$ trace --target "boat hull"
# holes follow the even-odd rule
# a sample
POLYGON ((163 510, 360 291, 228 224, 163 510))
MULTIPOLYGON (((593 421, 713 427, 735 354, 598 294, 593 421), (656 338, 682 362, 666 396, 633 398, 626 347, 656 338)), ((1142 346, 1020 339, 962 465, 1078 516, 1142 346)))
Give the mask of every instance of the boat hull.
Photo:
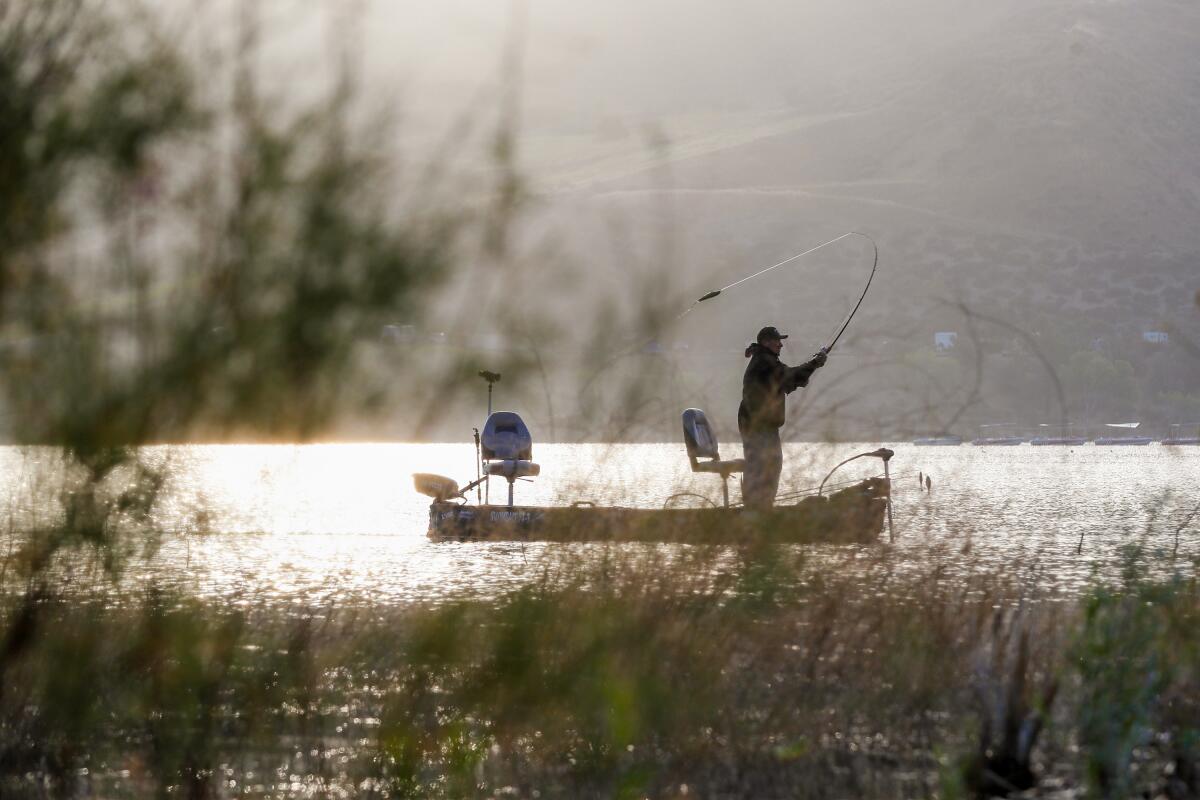
POLYGON ((735 508, 644 509, 580 505, 564 507, 469 505, 435 501, 430 507, 429 538, 436 541, 671 542, 697 544, 735 544, 749 540, 785 543, 877 543, 883 528, 890 488, 885 478, 872 478, 824 497, 809 497, 797 504, 758 511, 735 508))

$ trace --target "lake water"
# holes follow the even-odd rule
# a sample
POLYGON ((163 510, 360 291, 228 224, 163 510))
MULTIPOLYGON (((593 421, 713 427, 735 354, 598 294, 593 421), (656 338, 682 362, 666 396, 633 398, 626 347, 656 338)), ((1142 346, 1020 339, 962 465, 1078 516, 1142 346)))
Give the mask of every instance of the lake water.
MULTIPOLYGON (((464 484, 476 476, 471 444, 347 444, 292 446, 227 445, 154 448, 152 457, 170 460, 172 477, 160 506, 160 524, 169 531, 195 535, 168 537, 146 571, 203 595, 317 603, 433 601, 462 594, 494 594, 526 581, 554 549, 581 545, 431 543, 425 538, 428 500, 413 490, 412 472, 444 473, 464 484)), ((1185 560, 1200 557, 1200 514, 1179 530, 1200 501, 1200 447, 973 447, 925 448, 900 444, 892 462, 898 559, 916 564, 940 557, 952 568, 975 569, 1018 563, 1028 567, 1030 580, 1049 581, 1068 591, 1084 584, 1094 569, 1115 570, 1125 545, 1142 544, 1147 550, 1145 569, 1170 569, 1172 551, 1185 560), (920 489, 917 471, 932 477, 932 491, 920 489)), ((677 492, 674 503, 700 504, 698 495, 720 502, 720 481, 716 476, 691 474, 682 444, 539 444, 534 448, 542 476, 517 485, 517 503, 556 504, 577 500, 656 508, 677 492)), ((0 488, 14 519, 34 513, 48 486, 38 480, 53 452, 7 448, 0 452, 0 488)), ((814 486, 837 461, 875 444, 788 444, 781 493, 814 486)), ((879 473, 879 461, 865 459, 847 466, 834 481, 879 473)), ((493 479, 492 501, 503 501, 507 485, 493 479)), ((738 447, 727 447, 726 459, 739 456, 738 447)))

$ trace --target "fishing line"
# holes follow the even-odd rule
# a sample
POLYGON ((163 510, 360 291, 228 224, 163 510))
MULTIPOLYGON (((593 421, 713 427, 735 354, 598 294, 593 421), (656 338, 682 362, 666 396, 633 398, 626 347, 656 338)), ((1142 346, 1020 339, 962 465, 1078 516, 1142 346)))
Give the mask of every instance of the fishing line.
POLYGON ((878 248, 873 238, 866 234, 856 231, 851 231, 791 256, 777 263, 737 280, 722 288, 710 291, 702 296, 677 317, 677 321, 685 316, 701 303, 719 296, 723 293, 741 284, 754 279, 785 265, 849 237, 856 236, 864 238, 873 246, 873 263, 870 275, 861 295, 846 317, 830 344, 822 349, 826 353, 831 351, 841 337, 864 300, 877 270, 878 262, 878 248))
POLYGON ((855 232, 849 232, 790 257, 750 275, 742 278, 722 288, 709 292, 698 299, 697 303, 711 299, 736 286, 760 276, 777 268, 826 247, 855 234, 855 232))

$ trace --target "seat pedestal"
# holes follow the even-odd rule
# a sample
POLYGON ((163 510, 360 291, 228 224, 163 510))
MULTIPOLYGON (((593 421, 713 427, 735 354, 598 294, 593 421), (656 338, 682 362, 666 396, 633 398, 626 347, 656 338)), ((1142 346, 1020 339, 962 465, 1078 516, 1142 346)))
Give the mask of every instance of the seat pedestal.
POLYGON ((489 476, 493 475, 503 477, 508 481, 508 507, 512 507, 514 503, 514 486, 516 478, 525 477, 534 477, 540 474, 540 465, 528 460, 511 459, 507 460, 490 462, 486 466, 486 471, 489 476))

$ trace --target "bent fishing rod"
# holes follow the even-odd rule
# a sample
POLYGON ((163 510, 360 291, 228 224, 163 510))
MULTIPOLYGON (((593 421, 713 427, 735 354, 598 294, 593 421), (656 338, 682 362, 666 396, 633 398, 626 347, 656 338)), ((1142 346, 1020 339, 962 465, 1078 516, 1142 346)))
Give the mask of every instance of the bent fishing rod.
POLYGON ((876 242, 867 234, 855 231, 851 231, 787 258, 779 262, 740 279, 724 287, 706 293, 684 312, 684 316, 698 304, 717 297, 726 291, 831 245, 852 236, 863 237, 873 246, 873 265, 867 282, 861 294, 830 343, 821 349, 821 352, 828 354, 838 342, 865 299, 877 270, 878 262, 878 248, 876 242))

